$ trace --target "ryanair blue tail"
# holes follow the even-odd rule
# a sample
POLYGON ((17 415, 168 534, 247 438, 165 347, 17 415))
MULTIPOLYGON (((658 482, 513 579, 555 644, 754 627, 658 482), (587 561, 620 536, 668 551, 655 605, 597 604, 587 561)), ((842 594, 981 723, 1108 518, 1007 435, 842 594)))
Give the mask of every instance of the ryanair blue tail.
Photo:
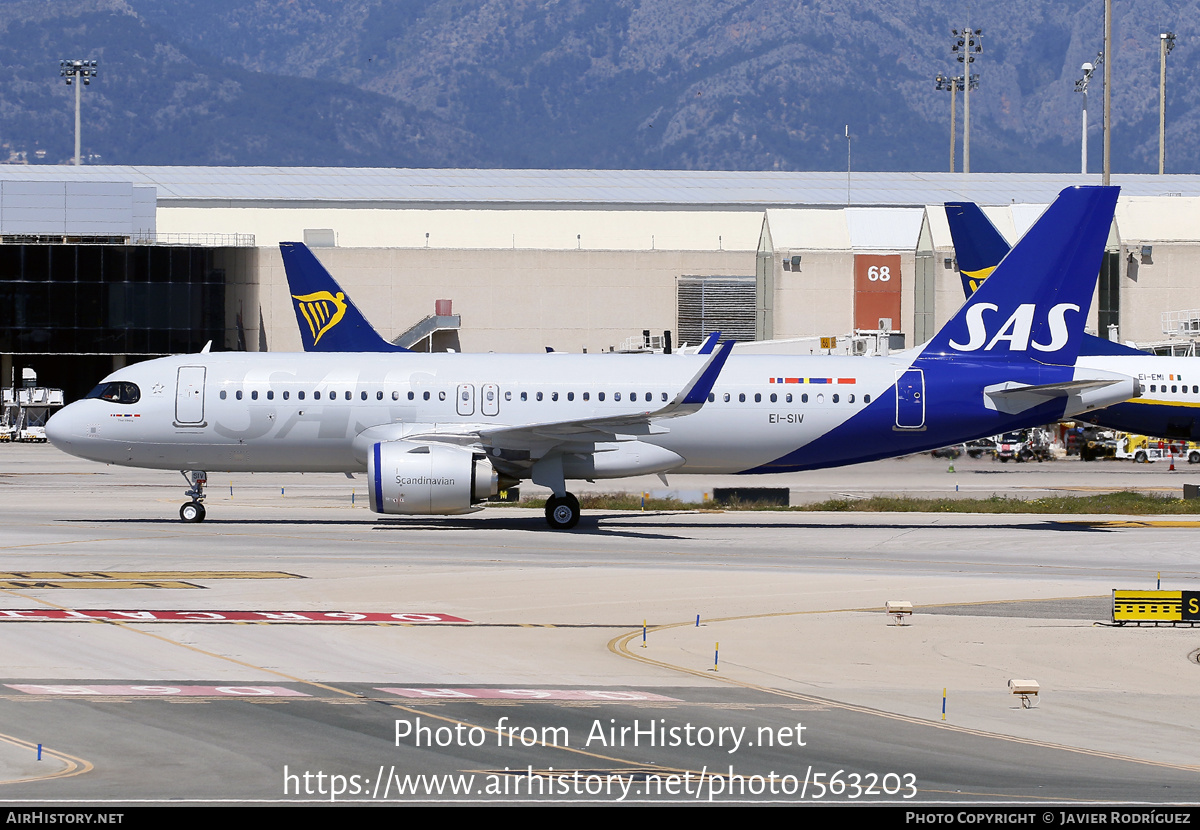
MULTIPOLYGON (((965 295, 969 299, 1009 252, 1010 246, 994 225, 976 204, 968 202, 952 202, 944 204, 965 295)), ((1092 356, 1101 355, 1144 354, 1137 350, 1103 338, 1085 334, 1082 339, 1079 354, 1092 356)))
POLYGON ((966 296, 971 296, 1007 254, 1011 248, 1008 243, 976 204, 968 202, 945 203, 946 214, 949 223, 958 267, 966 296))
POLYGON ((1076 361, 1118 195, 1118 187, 1077 187, 1065 189, 952 318, 924 348, 921 358, 949 355, 968 356, 977 360, 1032 361, 1042 364, 1070 366, 1076 361))
POLYGON ((303 345, 304 351, 351 352, 405 352, 409 350, 389 342, 377 333, 329 273, 302 242, 282 242, 280 248, 303 345))

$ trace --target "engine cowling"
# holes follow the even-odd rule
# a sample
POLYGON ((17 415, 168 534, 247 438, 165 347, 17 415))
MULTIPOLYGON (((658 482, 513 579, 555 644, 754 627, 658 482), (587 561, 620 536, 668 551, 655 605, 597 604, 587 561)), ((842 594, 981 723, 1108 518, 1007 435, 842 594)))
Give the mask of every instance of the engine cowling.
POLYGON ((469 449, 454 446, 397 441, 374 443, 368 456, 368 483, 371 509, 376 513, 414 515, 439 515, 471 512, 476 504, 499 492, 498 474, 486 457, 469 449))

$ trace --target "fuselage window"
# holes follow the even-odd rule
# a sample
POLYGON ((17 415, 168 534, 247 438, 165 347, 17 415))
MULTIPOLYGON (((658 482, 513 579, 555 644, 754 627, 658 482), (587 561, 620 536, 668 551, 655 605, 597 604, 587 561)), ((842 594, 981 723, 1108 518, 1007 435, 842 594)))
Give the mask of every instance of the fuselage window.
POLYGON ((297 396, 299 401, 300 400, 304 400, 305 398, 305 391, 301 390, 299 390, 297 396))
POLYGON ((871 401, 871 397, 868 393, 863 396, 863 400, 864 404, 869 404, 871 401))
POLYGON ((1157 391, 1155 383, 1150 386, 1150 390, 1151 392, 1155 392, 1157 391))
POLYGON ((614 400, 616 401, 620 401, 621 399, 621 394, 620 392, 616 392, 615 394, 614 392, 614 400))
POLYGON ((723 398, 724 402, 730 402, 731 398, 730 393, 724 393, 724 394, 723 398))
POLYGON ((605 398, 605 393, 603 392, 599 392, 598 395, 598 401, 604 402, 605 398))
POLYGON ((286 390, 282 392, 282 398, 287 401, 290 397, 290 391, 286 390))
POLYGON ((582 398, 585 402, 590 400, 590 392, 586 392, 582 393, 582 398))
POLYGON ((637 392, 632 392, 634 393, 630 393, 630 401, 632 402, 636 402, 637 400, 637 392))
POLYGON ((558 392, 554 392, 552 393, 551 394, 551 400, 554 401, 558 401, 559 394, 558 392))
POLYGON ((663 402, 667 402, 668 398, 668 397, 667 393, 663 392, 662 394, 661 392, 661 399, 663 402))
POLYGON ((816 403, 820 404, 824 402, 824 398, 823 394, 818 394, 816 397, 816 403))
POLYGON ((430 392, 426 391, 423 394, 423 400, 427 401, 430 400, 430 392))
POLYGON ((804 403, 808 403, 809 399, 809 395, 806 393, 802 393, 801 398, 801 402, 804 403))
POLYGON ((268 390, 266 394, 267 401, 268 400, 274 400, 274 394, 273 390, 268 390))
POLYGON ((567 399, 569 402, 574 400, 574 393, 572 392, 568 392, 567 395, 567 399))
POLYGON ((439 400, 441 401, 445 401, 446 397, 446 395, 445 391, 440 391, 439 394, 439 400))
POLYGON ((237 400, 242 400, 243 398, 243 393, 240 389, 235 392, 235 396, 237 400))
POLYGON ((710 392, 708 396, 708 402, 711 402, 710 403, 715 401, 715 394, 711 392, 710 392))
POLYGON ((415 394, 412 390, 407 393, 407 399, 411 401, 412 400, 414 400, 415 394))
MULTIPOLYGON (((347 390, 344 394, 345 400, 349 401, 350 400, 352 399, 352 395, 351 391, 347 390)), ((365 398, 365 392, 364 394, 364 400, 365 398)))
POLYGON ((771 393, 770 398, 770 402, 775 403, 777 402, 778 398, 777 394, 775 393, 771 393))
POLYGON ((227 398, 227 394, 226 390, 221 390, 219 396, 221 400, 225 400, 227 398))
POLYGON ((255 390, 251 392, 251 399, 253 400, 257 400, 258 398, 258 392, 259 391, 255 390))
POLYGON ((542 401, 543 399, 543 393, 540 391, 536 393, 536 400, 538 401, 542 401))
POLYGON ((850 403, 854 403, 856 397, 852 394, 851 393, 848 397, 848 402, 850 403))
POLYGON ((756 403, 760 403, 761 401, 761 393, 755 393, 755 394, 754 398, 756 403))
POLYGON ((511 401, 512 397, 512 395, 511 391, 506 391, 504 394, 504 399, 507 401, 511 401))
POLYGON ((521 401, 527 401, 528 399, 528 393, 524 391, 520 393, 520 397, 521 401))
POLYGON ((838 403, 839 401, 839 395, 837 394, 833 394, 832 397, 832 402, 834 403, 838 403))
POLYGON ((788 403, 792 403, 793 401, 793 397, 792 393, 787 393, 785 397, 785 402, 788 403))
POLYGON ((376 392, 376 399, 381 401, 382 400, 384 395, 382 390, 376 392))
POLYGON ((321 398, 321 392, 319 391, 314 391, 314 400, 320 400, 321 398))
POLYGON ((1176 385, 1172 385, 1171 389, 1172 393, 1176 393, 1177 391, 1177 387, 1176 385))
POLYGON ((746 397, 744 393, 739 393, 739 402, 745 403, 746 397))
POLYGON ((464 401, 468 401, 470 397, 470 395, 468 391, 464 390, 461 394, 461 399, 464 401))

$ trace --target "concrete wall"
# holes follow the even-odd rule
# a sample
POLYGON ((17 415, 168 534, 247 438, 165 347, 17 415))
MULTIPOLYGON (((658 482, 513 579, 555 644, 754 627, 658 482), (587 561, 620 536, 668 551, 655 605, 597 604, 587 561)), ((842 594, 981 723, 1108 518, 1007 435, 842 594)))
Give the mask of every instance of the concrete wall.
MULTIPOLYGON (((391 340, 434 311, 435 299, 453 299, 454 313, 462 316, 461 349, 468 352, 538 352, 549 346, 570 352, 605 350, 648 328, 656 333, 676 329, 676 279, 682 275, 754 275, 754 251, 540 251, 501 249, 477 250, 346 248, 314 248, 314 252, 383 337, 391 340)), ((268 344, 271 351, 295 351, 302 347, 278 249, 255 248, 254 274, 259 284, 268 344)))

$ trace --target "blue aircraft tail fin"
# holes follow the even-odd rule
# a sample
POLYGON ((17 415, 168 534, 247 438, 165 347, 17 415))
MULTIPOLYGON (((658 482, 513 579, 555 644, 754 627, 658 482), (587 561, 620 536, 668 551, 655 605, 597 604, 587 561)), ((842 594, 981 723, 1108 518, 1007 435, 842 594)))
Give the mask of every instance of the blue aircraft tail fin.
POLYGON ((339 352, 404 352, 408 350, 387 341, 376 332, 325 268, 302 242, 281 242, 280 248, 303 345, 305 351, 339 352))
POLYGON ((959 310, 922 351, 922 358, 943 355, 969 356, 974 359, 1029 360, 1046 364, 1073 365, 1077 358, 1119 192, 1118 187, 1078 187, 1065 189, 959 310))
POLYGON ((954 245, 957 263, 965 294, 968 298, 985 280, 1010 250, 1010 245, 976 204, 969 202, 945 203, 945 209, 954 245))

